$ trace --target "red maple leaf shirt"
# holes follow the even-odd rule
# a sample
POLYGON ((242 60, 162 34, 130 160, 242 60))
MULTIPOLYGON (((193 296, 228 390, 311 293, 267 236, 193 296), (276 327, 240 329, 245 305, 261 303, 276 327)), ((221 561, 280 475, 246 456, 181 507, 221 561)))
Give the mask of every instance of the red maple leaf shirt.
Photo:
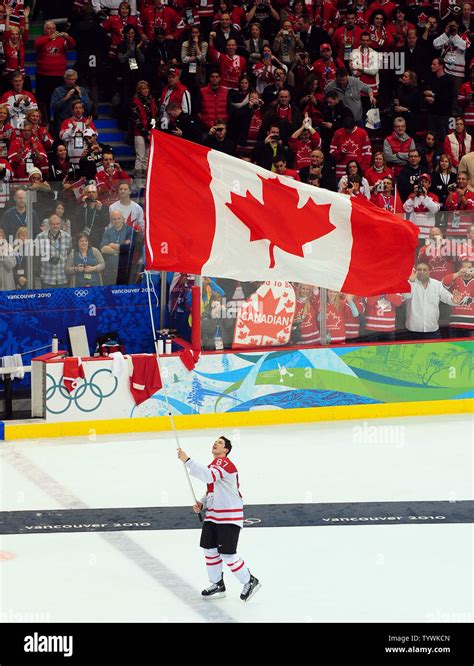
POLYGON ((238 470, 228 457, 221 457, 213 460, 207 467, 191 459, 186 462, 186 466, 191 475, 199 479, 207 484, 207 491, 205 496, 200 500, 206 510, 205 520, 219 524, 235 524, 242 528, 244 515, 243 510, 243 502, 239 487, 238 470))

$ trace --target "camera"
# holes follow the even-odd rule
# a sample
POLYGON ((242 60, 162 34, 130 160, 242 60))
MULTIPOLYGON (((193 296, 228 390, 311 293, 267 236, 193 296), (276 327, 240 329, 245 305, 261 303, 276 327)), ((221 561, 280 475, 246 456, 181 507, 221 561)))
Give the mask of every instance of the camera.
POLYGON ((457 34, 457 26, 456 26, 452 25, 454 26, 449 26, 448 32, 450 35, 454 35, 457 34))
POLYGON ((57 265, 59 263, 60 259, 60 257, 56 255, 51 257, 50 256, 49 263, 53 265, 57 265))
POLYGON ((457 184, 453 183, 447 186, 449 187, 447 188, 449 192, 453 192, 456 191, 457 187, 457 184))
POLYGON ((165 35, 165 32, 163 28, 161 27, 155 27, 154 30, 154 34, 155 38, 159 39, 163 39, 165 35))

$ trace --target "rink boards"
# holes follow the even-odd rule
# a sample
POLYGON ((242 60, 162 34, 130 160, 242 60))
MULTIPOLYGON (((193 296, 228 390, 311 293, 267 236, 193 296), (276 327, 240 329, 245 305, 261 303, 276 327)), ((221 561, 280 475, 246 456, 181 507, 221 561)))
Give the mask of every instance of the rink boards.
MULTIPOLYGON (((162 378, 166 385, 171 410, 177 428, 182 429, 361 419, 432 414, 464 413, 472 411, 473 344, 471 340, 344 346, 304 349, 282 349, 271 351, 203 353, 192 371, 187 370, 178 355, 161 356, 162 378)), ((169 430, 170 426, 164 393, 162 389, 137 407, 130 395, 128 374, 113 376, 111 359, 84 359, 85 378, 70 395, 62 383, 62 362, 45 363, 40 400, 44 418, 33 421, 6 422, 0 436, 8 440, 31 437, 46 437, 169 430)), ((37 404, 39 396, 32 396, 37 404)))

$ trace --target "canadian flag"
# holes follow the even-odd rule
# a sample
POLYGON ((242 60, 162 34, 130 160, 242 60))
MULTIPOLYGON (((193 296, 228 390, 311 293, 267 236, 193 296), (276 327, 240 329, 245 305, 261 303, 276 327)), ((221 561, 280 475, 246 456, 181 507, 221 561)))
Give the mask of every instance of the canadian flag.
POLYGON ((247 162, 155 130, 152 134, 146 196, 147 269, 184 272, 247 281, 283 280, 306 283, 352 294, 368 296, 409 290, 407 280, 412 270, 419 228, 400 217, 366 202, 280 176, 247 162))

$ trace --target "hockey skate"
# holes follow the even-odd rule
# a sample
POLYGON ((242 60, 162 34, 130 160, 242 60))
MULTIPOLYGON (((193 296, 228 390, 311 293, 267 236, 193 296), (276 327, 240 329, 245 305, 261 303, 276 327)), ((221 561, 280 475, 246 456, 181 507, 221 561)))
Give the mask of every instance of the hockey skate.
POLYGON ((212 599, 224 598, 226 595, 226 590, 223 578, 222 578, 216 583, 212 584, 201 592, 203 598, 207 599, 214 598, 212 599))
POLYGON ((250 575, 250 579, 248 583, 244 585, 241 595, 240 594, 240 599, 244 601, 248 601, 261 587, 258 579, 252 575, 250 575))

